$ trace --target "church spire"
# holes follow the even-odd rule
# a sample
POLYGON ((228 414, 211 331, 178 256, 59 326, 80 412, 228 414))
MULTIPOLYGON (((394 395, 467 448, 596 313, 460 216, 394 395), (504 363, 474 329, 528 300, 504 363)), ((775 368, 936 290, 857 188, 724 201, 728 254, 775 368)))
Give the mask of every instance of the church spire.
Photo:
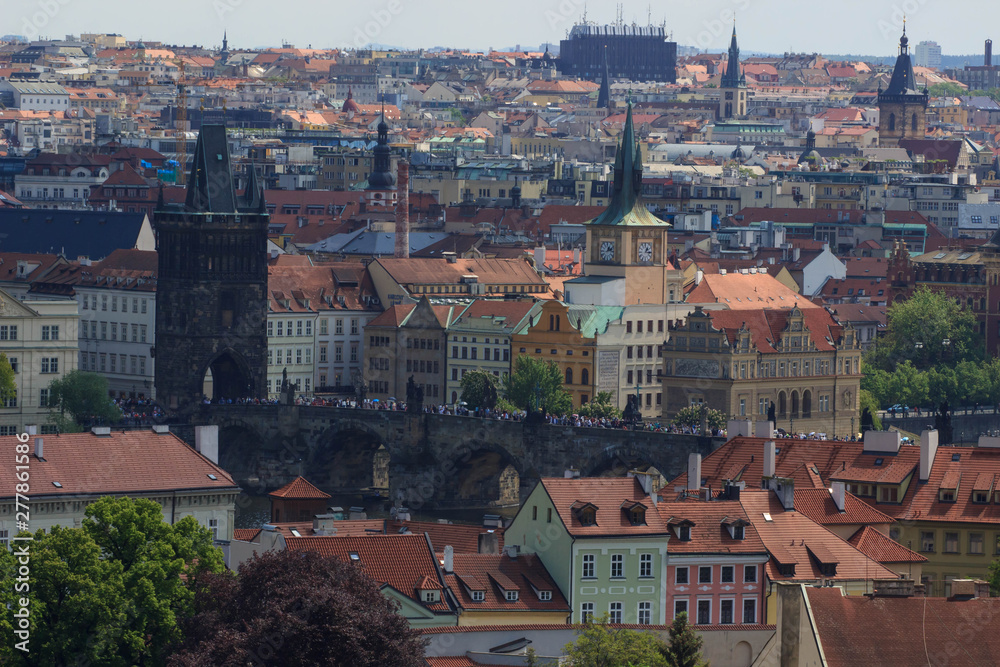
POLYGON ((728 59, 726 71, 723 75, 720 88, 736 88, 746 86, 745 76, 741 71, 739 60, 739 49, 737 41, 735 22, 734 23, 730 46, 728 52, 728 59))
POLYGON ((604 51, 604 68, 597 101, 597 108, 610 108, 610 91, 609 72, 607 46, 605 44, 604 51))

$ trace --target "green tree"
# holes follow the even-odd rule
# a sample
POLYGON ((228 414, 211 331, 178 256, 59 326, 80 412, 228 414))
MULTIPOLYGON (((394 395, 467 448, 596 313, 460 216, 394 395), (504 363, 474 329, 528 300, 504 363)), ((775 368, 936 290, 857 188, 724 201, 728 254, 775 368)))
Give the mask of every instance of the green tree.
POLYGON ((903 363, 899 364, 889 378, 888 391, 890 401, 904 404, 911 407, 925 405, 929 402, 929 381, 928 374, 917 369, 908 358, 903 363))
POLYGON ((144 499, 104 497, 87 508, 82 530, 97 544, 106 559, 120 563, 125 593, 131 604, 127 620, 118 627, 122 637, 134 638, 119 650, 129 664, 147 665, 162 664, 169 646, 182 639, 177 620, 193 613, 195 593, 204 589, 205 576, 224 571, 222 552, 214 546, 212 534, 191 516, 186 516, 172 525, 165 523, 160 504, 144 499))
POLYGON ((68 372, 63 378, 54 380, 49 386, 49 407, 54 408, 50 421, 58 425, 70 426, 74 421, 78 426, 82 420, 96 419, 109 424, 121 420, 121 412, 109 397, 108 384, 105 377, 95 373, 76 370, 68 372))
POLYGON ((564 650, 572 667, 669 667, 664 657, 667 648, 659 638, 652 634, 632 630, 612 628, 608 627, 608 618, 606 614, 600 621, 584 624, 577 632, 578 636, 575 642, 566 645, 564 650))
POLYGON ((621 418, 622 414, 621 410, 612 403, 612 396, 610 392, 600 392, 589 402, 581 406, 578 412, 582 416, 597 419, 617 419, 621 418))
MULTIPOLYGON (((688 426, 693 428, 700 427, 701 423, 701 407, 690 406, 680 410, 673 418, 673 423, 679 426, 688 426)), ((726 415, 720 411, 709 408, 707 416, 708 427, 711 429, 724 429, 727 425, 726 415)))
POLYGON ((285 550, 257 555, 242 565, 237 576, 228 574, 209 576, 209 586, 197 596, 198 613, 184 624, 186 642, 169 661, 175 667, 278 665, 289 667, 341 667, 419 667, 426 664, 420 632, 409 627, 406 619, 396 613, 397 604, 382 594, 378 584, 365 575, 363 566, 314 553, 285 550))
MULTIPOLYGON (((119 647, 143 643, 141 636, 118 632, 126 622, 130 606, 125 593, 121 564, 102 558, 100 548, 82 529, 67 529, 56 526, 47 534, 39 529, 30 544, 30 600, 31 628, 27 654, 13 648, 20 639, 14 635, 11 614, 5 614, 0 622, 0 662, 12 665, 44 665, 97 664, 117 667, 131 664, 120 654, 119 647)), ((0 568, 2 588, 0 603, 12 604, 18 609, 17 598, 24 594, 15 592, 18 562, 13 552, 0 548, 0 568)))
POLYGON ((918 370, 925 370, 940 363, 955 364, 964 360, 980 362, 986 357, 983 338, 979 333, 975 314, 959 306, 954 300, 943 293, 921 286, 907 300, 894 302, 887 312, 887 329, 885 334, 868 354, 867 361, 873 368, 891 372, 905 360, 910 360, 918 370))
POLYGON ((563 388, 563 377, 558 365, 553 361, 546 361, 520 354, 515 362, 513 372, 505 378, 504 387, 505 398, 520 409, 528 411, 543 411, 549 414, 564 415, 572 410, 572 398, 563 388))
POLYGON ((680 613, 674 619, 669 630, 669 641, 663 652, 668 667, 707 667, 708 663, 703 660, 701 653, 703 639, 695 633, 694 629, 688 622, 687 613, 680 613))
POLYGON ((990 585, 991 593, 994 597, 1000 596, 1000 557, 992 561, 989 567, 987 579, 990 585))
POLYGON ((482 408, 491 410, 496 406, 498 398, 498 380, 493 374, 486 371, 478 370, 466 373, 460 380, 461 392, 461 400, 465 402, 470 409, 482 408))
MULTIPOLYGON (((939 367, 930 369, 927 373, 928 383, 928 396, 933 398, 933 402, 938 404, 942 401, 948 401, 949 405, 954 405, 959 394, 959 388, 958 379, 954 368, 947 366, 941 366, 939 367)), ((904 383, 905 379, 899 381, 904 383)))
POLYGON ((868 392, 875 402, 877 406, 890 406, 888 386, 891 373, 884 370, 871 367, 868 363, 862 363, 862 372, 861 389, 868 392))
POLYGON ((954 82, 943 82, 928 87, 928 92, 931 97, 947 97, 964 96, 969 94, 968 89, 954 82))
POLYGON ((11 365, 5 353, 0 352, 0 401, 4 401, 16 397, 17 390, 16 377, 11 365))

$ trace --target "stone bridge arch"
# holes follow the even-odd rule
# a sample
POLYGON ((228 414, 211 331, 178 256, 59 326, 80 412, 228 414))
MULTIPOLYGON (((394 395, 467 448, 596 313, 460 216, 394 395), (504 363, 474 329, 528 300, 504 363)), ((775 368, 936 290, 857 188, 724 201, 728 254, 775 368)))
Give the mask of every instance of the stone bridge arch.
POLYGON ((391 470, 394 453, 398 459, 396 440, 384 429, 371 422, 355 419, 343 419, 333 423, 314 437, 306 467, 310 481, 331 494, 362 492, 388 492, 392 477, 391 470))

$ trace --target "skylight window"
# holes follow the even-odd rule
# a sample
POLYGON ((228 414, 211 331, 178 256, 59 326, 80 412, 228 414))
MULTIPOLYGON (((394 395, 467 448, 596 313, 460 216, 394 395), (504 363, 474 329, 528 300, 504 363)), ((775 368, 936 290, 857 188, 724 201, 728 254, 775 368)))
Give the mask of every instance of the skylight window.
POLYGON ((294 537, 301 537, 301 536, 300 532, 296 529, 291 527, 290 531, 294 537))
POLYGON ((213 474, 208 474, 207 476, 212 480, 217 480, 217 476, 213 474))
POLYGON ((57 481, 53 481, 52 484, 57 488, 62 488, 62 484, 61 483, 57 481))
POLYGON ((351 561, 360 561, 360 557, 358 553, 356 552, 349 552, 349 557, 351 561))
POLYGON ((875 466, 879 466, 883 465, 884 459, 880 457, 875 459, 874 464, 875 466))
POLYGON ((953 455, 952 453, 952 461, 960 461, 960 456, 962 456, 958 453, 954 453, 953 455))
POLYGON ((771 513, 766 513, 766 512, 762 514, 763 517, 766 522, 772 522, 772 518, 770 514, 771 513))

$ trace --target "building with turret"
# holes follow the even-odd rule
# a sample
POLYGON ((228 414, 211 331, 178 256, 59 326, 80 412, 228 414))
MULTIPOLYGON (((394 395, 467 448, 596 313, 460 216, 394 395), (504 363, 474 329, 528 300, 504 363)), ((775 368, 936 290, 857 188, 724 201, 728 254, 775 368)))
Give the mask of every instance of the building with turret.
POLYGON ((734 26, 728 54, 727 68, 723 74, 720 84, 720 93, 717 117, 722 120, 742 118, 746 116, 747 106, 747 97, 748 93, 745 76, 740 67, 736 30, 734 26))
POLYGON ((929 96, 927 90, 918 91, 904 26, 904 30, 900 40, 898 57, 888 87, 883 91, 880 86, 878 93, 878 106, 880 111, 879 128, 879 142, 881 147, 897 147, 901 139, 924 139, 926 128, 926 114, 929 96))

